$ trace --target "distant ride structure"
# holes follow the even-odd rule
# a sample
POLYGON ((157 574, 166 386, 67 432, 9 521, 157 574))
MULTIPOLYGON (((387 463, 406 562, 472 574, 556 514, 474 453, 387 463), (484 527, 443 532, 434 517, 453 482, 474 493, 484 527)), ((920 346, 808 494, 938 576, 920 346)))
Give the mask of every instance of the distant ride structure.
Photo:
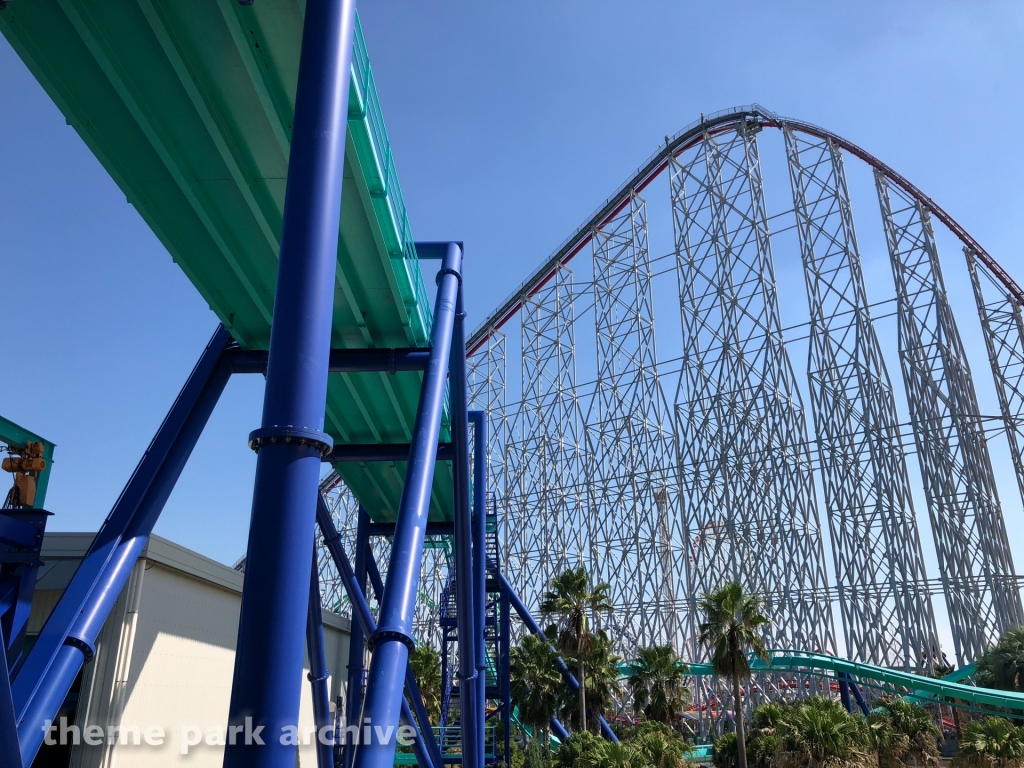
POLYGON ((1024 291, 962 227, 906 178, 851 142, 813 124, 782 117, 756 105, 709 114, 670 139, 469 337, 473 406, 489 413, 491 491, 496 495, 508 578, 532 605, 558 570, 578 563, 613 586, 620 653, 654 642, 670 642, 695 661, 705 656, 695 641, 695 600, 718 582, 734 579, 765 596, 775 621, 769 642, 775 646, 836 653, 832 604, 838 604, 845 653, 855 661, 914 672, 930 670, 940 653, 920 526, 930 529, 957 662, 969 664, 1004 630, 1024 622, 1003 509, 1020 507, 1024 291), (870 232, 872 286, 880 284, 883 253, 894 288, 888 297, 869 296, 846 165, 853 157, 855 170, 869 173, 881 221, 870 232), (974 313, 954 312, 943 271, 956 266, 940 258, 936 227, 944 243, 962 249, 976 314, 974 372, 960 328, 974 313), (980 408, 975 376, 991 374, 997 407, 980 408), (651 185, 659 176, 668 182, 653 226, 651 185), (992 464, 993 440, 1010 459, 999 484, 992 464), (777 129, 774 156, 763 161, 765 129, 777 129), (806 351, 807 369, 799 376, 791 350, 806 351), (785 186, 765 186, 767 170, 785 186), (827 565, 823 516, 832 563, 827 565))

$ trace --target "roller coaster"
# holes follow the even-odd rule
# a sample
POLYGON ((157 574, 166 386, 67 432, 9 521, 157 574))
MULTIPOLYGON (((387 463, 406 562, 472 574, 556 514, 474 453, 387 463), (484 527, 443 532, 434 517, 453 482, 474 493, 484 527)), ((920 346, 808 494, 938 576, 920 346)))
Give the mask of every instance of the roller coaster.
MULTIPOLYGON (((1021 697, 930 677, 938 636, 915 510, 924 498, 957 660, 968 666, 999 633, 1024 621, 989 441, 1005 437, 1018 493, 1024 488, 1024 331, 1021 288, 964 229, 908 181, 855 145, 825 130, 753 106, 707 115, 666 143, 472 334, 465 325, 462 243, 413 240, 353 1, 15 0, 0 4, 0 30, 221 321, 41 632, 27 651, 11 630, 39 560, 43 493, 0 514, 4 648, 0 690, 0 764, 29 766, 79 671, 95 654, 97 637, 228 380, 235 373, 267 376, 262 424, 247 437, 258 456, 228 725, 276 732, 297 722, 304 654, 309 658, 315 723, 332 731, 320 608, 343 609, 353 619, 346 720, 413 728, 413 757, 423 767, 508 761, 510 646, 519 633, 541 631, 531 612, 552 574, 577 563, 612 585, 615 610, 605 623, 625 656, 651 642, 671 642, 691 659, 701 719, 734 708, 710 677, 694 635, 697 595, 731 578, 764 595, 774 620, 770 644, 781 649, 755 679, 760 697, 833 686, 867 706, 862 689, 878 685, 918 699, 953 700, 981 709, 1024 710, 1021 697), (934 219, 962 246, 1000 416, 983 411, 944 283, 934 219), (896 295, 869 301, 843 156, 863 161, 872 173, 896 295), (445 649, 445 706, 439 731, 432 728, 407 658, 420 641, 445 649), (763 183, 759 136, 769 127, 780 132, 793 205, 780 209, 763 183), (793 302, 780 302, 775 259, 788 240, 807 289, 808 317, 787 326, 793 302), (657 178, 668 181, 668 228, 648 230, 647 195, 657 178), (896 352, 904 389, 892 386, 877 320, 897 317, 896 352), (657 354, 655 324, 666 295, 680 326, 657 354), (787 346, 804 340, 808 348, 807 384, 797 380, 787 346), (432 303, 420 270, 425 261, 438 266, 432 303), (495 717, 502 720, 505 751, 486 736, 495 717), (841 614, 846 661, 837 648, 832 608, 841 614), (801 405, 804 390, 812 399, 813 433, 801 405), (507 358, 522 360, 519 380, 507 375, 507 358), (665 241, 667 255, 651 258, 651 244, 665 241), (835 586, 830 588, 825 545, 832 554, 835 586), (505 334, 514 317, 521 323, 518 339, 505 334), (589 321, 593 343, 576 331, 589 321), (457 697, 458 723, 446 723, 457 697)), ((318 766, 383 768, 405 760, 393 739, 377 738, 339 750, 319 744, 318 766)), ((273 739, 225 745, 225 767, 293 768, 296 748, 273 739)), ((567 686, 578 683, 559 661, 567 686)))

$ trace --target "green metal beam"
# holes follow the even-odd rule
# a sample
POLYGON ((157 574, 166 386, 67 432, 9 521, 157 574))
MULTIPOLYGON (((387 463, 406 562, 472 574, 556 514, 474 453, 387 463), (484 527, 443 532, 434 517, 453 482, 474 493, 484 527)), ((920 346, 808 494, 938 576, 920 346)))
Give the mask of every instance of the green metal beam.
MULTIPOLYGON (((304 9, 302 0, 282 0, 245 6, 231 0, 36 0, 8 4, 0 13, 1 32, 233 336, 247 349, 266 349, 269 341, 304 9)), ((353 53, 332 344, 335 349, 428 346, 431 312, 362 33, 357 24, 353 53)), ((409 442, 418 400, 421 372, 400 372, 395 375, 330 374, 325 427, 339 442, 409 442)), ((374 520, 392 520, 403 485, 391 465, 348 465, 337 468, 374 520)), ((451 471, 441 464, 432 493, 431 520, 450 520, 451 471)))

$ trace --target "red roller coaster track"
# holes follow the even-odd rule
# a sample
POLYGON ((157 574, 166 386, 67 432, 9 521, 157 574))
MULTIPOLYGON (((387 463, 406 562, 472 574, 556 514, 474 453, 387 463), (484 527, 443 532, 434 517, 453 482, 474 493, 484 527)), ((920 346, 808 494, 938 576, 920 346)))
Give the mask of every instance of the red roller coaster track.
POLYGON ((859 146, 827 130, 806 122, 781 117, 755 104, 750 106, 724 110, 702 118, 671 138, 667 137, 665 146, 656 153, 624 184, 536 270, 477 329, 470 338, 467 345, 470 356, 479 350, 493 332, 499 329, 518 312, 524 300, 538 291, 552 278, 560 266, 568 263, 591 241, 594 231, 600 229, 617 215, 627 203, 631 192, 640 192, 668 166, 670 157, 676 157, 702 142, 705 135, 716 135, 727 131, 743 121, 765 127, 781 129, 783 125, 816 137, 829 140, 878 171, 917 201, 946 227, 964 244, 1004 287, 1019 305, 1024 306, 1024 291, 985 249, 952 217, 906 178, 859 146))

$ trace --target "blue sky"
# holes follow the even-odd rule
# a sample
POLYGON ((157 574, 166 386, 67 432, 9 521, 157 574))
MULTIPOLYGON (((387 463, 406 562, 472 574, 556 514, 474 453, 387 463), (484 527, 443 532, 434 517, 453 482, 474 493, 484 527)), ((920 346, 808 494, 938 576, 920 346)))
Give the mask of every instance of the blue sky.
MULTIPOLYGON (((860 144, 910 178, 949 211, 1019 279, 1024 279, 1019 239, 1024 157, 1017 136, 1024 119, 1020 85, 1024 64, 1024 7, 1017 3, 619 2, 568 0, 515 3, 407 0, 369 0, 361 5, 362 22, 414 232, 421 239, 456 238, 466 241, 469 321, 473 327, 664 140, 704 112, 756 101, 782 114, 818 123, 860 144)), ((217 322, 207 307, 4 40, 0 38, 0 260, 6 332, 0 335, 0 413, 58 443, 48 505, 54 530, 98 529, 217 322)), ((255 461, 244 440, 260 420, 260 377, 240 377, 232 382, 157 526, 158 533, 227 563, 244 552, 255 461)))

